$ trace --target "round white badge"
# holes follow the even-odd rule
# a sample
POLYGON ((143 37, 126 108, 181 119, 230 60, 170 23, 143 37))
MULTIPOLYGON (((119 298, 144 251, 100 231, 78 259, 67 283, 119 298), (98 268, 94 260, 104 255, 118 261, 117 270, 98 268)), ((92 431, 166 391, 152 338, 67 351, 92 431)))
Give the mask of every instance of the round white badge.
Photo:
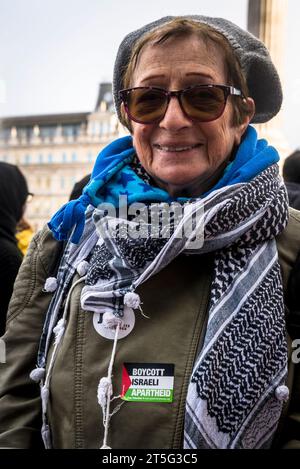
MULTIPOLYGON (((129 306, 124 306, 124 314, 123 318, 120 318, 121 322, 118 335, 118 340, 128 336, 133 329, 135 324, 135 314, 132 308, 128 307, 129 306)), ((102 313, 95 312, 93 316, 93 324, 95 329, 98 334, 107 339, 114 340, 116 327, 115 325, 109 326, 103 324, 103 316, 106 312, 102 313)))

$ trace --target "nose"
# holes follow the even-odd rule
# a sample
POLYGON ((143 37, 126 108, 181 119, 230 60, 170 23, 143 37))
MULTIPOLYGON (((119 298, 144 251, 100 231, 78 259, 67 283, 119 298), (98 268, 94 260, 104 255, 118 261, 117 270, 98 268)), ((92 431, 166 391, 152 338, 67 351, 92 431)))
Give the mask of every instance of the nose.
POLYGON ((166 112, 162 120, 160 121, 159 126, 167 130, 176 131, 183 128, 190 127, 193 125, 192 121, 185 114, 181 108, 179 100, 176 96, 171 96, 166 112))

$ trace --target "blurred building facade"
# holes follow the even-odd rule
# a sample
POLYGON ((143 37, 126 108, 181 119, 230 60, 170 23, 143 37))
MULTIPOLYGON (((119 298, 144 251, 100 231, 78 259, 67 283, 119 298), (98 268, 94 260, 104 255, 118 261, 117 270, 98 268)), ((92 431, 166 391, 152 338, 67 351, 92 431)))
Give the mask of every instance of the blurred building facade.
POLYGON ((28 181, 29 190, 35 194, 31 202, 27 207, 26 217, 32 225, 34 230, 38 230, 50 219, 52 214, 62 205, 67 202, 74 184, 91 171, 95 160, 100 150, 112 140, 118 137, 122 132, 114 111, 111 88, 111 83, 102 83, 99 87, 99 91, 94 111, 90 112, 18 117, 8 117, 0 120, 0 161, 4 161, 18 165, 28 181))
MULTIPOLYGON (((284 53, 286 46, 286 20, 288 0, 248 0, 248 30, 257 37, 262 40, 268 49, 279 74, 283 86, 285 77, 284 68, 284 53)), ((281 157, 281 165, 287 155, 291 153, 290 147, 285 137, 283 130, 283 115, 281 110, 272 120, 266 123, 257 125, 259 136, 267 139, 269 143, 276 147, 281 157)))

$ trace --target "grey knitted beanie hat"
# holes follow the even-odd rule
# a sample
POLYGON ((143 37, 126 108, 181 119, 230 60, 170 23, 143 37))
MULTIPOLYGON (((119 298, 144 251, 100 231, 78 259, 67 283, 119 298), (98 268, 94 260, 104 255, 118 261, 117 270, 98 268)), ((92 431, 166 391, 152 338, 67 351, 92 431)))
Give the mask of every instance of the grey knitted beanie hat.
MULTIPOLYGON (((256 106, 256 111, 251 123, 261 123, 266 122, 276 115, 279 111, 282 103, 282 90, 279 76, 268 51, 264 44, 254 36, 226 19, 194 15, 177 18, 188 19, 207 24, 225 36, 233 49, 240 63, 243 72, 245 76, 249 91, 249 96, 253 98, 256 106)), ((113 90, 115 106, 118 117, 121 121, 121 116, 120 107, 121 103, 118 94, 119 90, 123 89, 123 76, 130 58, 132 50, 135 44, 143 35, 176 18, 177 17, 167 16, 148 24, 137 30, 128 34, 123 40, 119 47, 114 67, 113 82, 113 90)))

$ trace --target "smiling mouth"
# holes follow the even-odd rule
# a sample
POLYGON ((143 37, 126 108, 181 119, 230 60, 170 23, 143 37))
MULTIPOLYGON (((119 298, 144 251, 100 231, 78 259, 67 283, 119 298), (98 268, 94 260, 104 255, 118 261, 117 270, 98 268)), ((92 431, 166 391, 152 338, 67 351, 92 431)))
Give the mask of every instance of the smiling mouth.
POLYGON ((155 146, 153 147, 161 151, 173 153, 176 152, 182 152, 191 150, 201 146, 201 145, 199 142, 198 144, 187 146, 188 145, 182 146, 167 146, 156 144, 152 145, 155 146))

